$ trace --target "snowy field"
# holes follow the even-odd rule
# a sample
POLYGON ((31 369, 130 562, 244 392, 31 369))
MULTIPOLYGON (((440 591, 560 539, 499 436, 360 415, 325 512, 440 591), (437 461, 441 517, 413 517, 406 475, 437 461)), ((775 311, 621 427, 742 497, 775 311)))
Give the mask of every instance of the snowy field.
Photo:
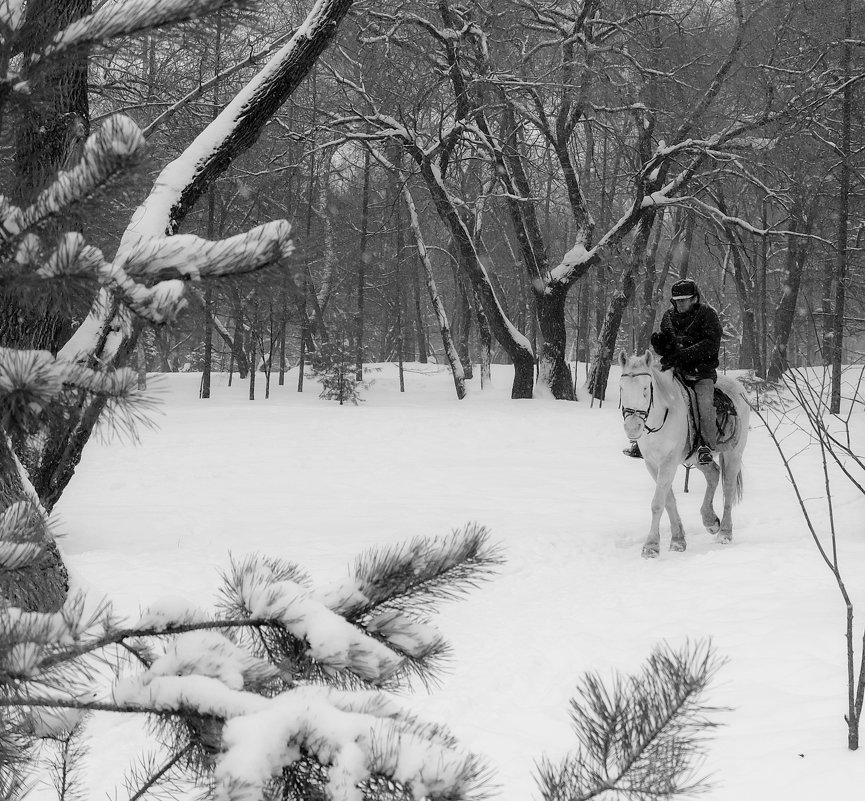
MULTIPOLYGON (((636 671, 659 640, 680 646, 686 638, 711 638, 719 656, 727 659, 706 700, 730 708, 711 742, 704 770, 714 776, 711 801, 855 799, 865 794, 865 753, 846 750, 844 609, 832 577, 819 558, 773 444, 755 416, 745 459, 745 498, 734 514, 734 543, 720 547, 702 529, 698 510, 704 479, 694 471, 690 494, 682 494, 683 470, 674 483, 689 540, 686 553, 668 552, 669 525, 663 520, 661 558, 648 562, 639 555, 648 527, 652 484, 642 463, 625 457, 615 369, 603 409, 584 403, 509 400, 511 368, 496 367, 492 388, 457 402, 451 378, 441 367, 410 365, 402 395, 392 365, 369 373, 374 382, 357 408, 319 400, 312 381, 299 396, 294 373, 264 401, 263 376, 251 403, 245 382, 227 388, 224 376, 215 377, 213 399, 198 400, 199 375, 163 376, 158 430, 142 430, 140 446, 91 443, 56 511, 64 537, 62 547, 76 585, 112 598, 118 610, 131 615, 161 597, 180 595, 204 606, 212 601, 229 556, 258 551, 295 561, 323 581, 340 577, 354 556, 369 546, 399 542, 417 535, 445 535, 471 521, 487 526, 508 557, 498 577, 462 601, 443 606, 435 622, 454 647, 455 663, 439 688, 404 699, 427 718, 446 722, 467 747, 488 757, 503 799, 537 799, 533 768, 540 757, 558 758, 573 746, 566 706, 583 672, 636 671)), ((96 726, 84 798, 126 798, 119 786, 124 766, 142 744, 135 722, 107 715, 96 726)), ((843 568, 857 607, 859 636, 865 619, 865 501, 840 482, 836 486, 843 568)), ((815 510, 824 491, 817 450, 812 449, 796 458, 815 510)), ((862 407, 854 416, 855 433, 864 434, 862 407)))

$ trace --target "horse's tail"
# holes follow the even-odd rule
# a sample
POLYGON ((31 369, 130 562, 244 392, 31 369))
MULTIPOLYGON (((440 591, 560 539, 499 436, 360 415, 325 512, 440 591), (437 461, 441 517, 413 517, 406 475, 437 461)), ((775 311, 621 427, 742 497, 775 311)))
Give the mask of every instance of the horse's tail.
MULTIPOLYGON (((742 471, 741 461, 739 461, 732 501, 734 505, 740 503, 743 497, 744 492, 743 469, 742 471)), ((719 454, 723 479, 727 471, 731 469, 730 461, 725 453, 719 454)))

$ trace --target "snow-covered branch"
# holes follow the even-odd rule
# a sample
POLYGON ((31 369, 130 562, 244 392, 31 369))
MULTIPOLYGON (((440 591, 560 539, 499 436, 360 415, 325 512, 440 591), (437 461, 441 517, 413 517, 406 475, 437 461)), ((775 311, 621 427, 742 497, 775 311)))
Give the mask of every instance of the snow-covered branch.
POLYGON ((91 196, 111 179, 137 162, 141 157, 145 144, 141 131, 131 119, 118 115, 107 119, 86 141, 82 158, 71 170, 59 173, 50 186, 40 193, 32 205, 18 215, 10 214, 4 216, 3 226, 9 233, 14 234, 35 228, 64 211, 72 204, 83 200, 91 196))
MULTIPOLYGON (((259 799, 266 784, 298 781, 336 801, 359 801, 378 797, 375 782, 387 781, 402 795, 422 799, 468 799, 480 793, 487 773, 480 759, 464 750, 442 727, 420 722, 392 697, 368 688, 391 680, 404 661, 422 662, 443 644, 441 634, 407 610, 419 599, 457 596, 488 573, 496 556, 481 528, 473 527, 440 541, 427 539, 358 560, 351 583, 317 591, 303 569, 281 560, 253 557, 233 565, 223 590, 224 617, 176 599, 155 603, 131 624, 116 620, 106 604, 88 614, 89 605, 80 595, 55 614, 34 613, 0 605, 0 755, 0 784, 18 752, 4 750, 5 721, 13 720, 27 738, 63 738, 91 712, 140 713, 175 723, 168 744, 169 755, 183 754, 211 775, 219 799, 259 799), (123 652, 131 656, 116 680, 105 685, 101 666, 123 652), (365 614, 346 615, 362 606, 365 614)), ((16 521, 0 516, 0 532, 16 521)))
POLYGON ((728 215, 716 207, 697 198, 691 196, 686 198, 679 198, 680 202, 689 204, 697 207, 708 213, 716 223, 723 227, 736 227, 755 236, 762 237, 778 236, 783 237, 795 237, 820 242, 832 248, 834 243, 817 235, 794 230, 767 228, 759 228, 741 217, 728 215))
POLYGON ((74 48, 85 47, 105 42, 116 37, 130 35, 143 30, 149 30, 195 18, 227 8, 251 4, 245 0, 123 0, 123 2, 106 3, 92 13, 82 17, 58 32, 43 53, 42 58, 56 57, 74 48))

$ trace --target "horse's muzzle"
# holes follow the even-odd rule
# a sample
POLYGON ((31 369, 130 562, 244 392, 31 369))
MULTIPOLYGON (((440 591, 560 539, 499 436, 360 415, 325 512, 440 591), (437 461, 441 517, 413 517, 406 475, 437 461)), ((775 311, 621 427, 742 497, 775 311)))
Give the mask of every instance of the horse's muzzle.
POLYGON ((645 426, 644 421, 638 414, 631 414, 624 417, 623 422, 625 433, 628 438, 634 440, 638 438, 642 435, 645 426))

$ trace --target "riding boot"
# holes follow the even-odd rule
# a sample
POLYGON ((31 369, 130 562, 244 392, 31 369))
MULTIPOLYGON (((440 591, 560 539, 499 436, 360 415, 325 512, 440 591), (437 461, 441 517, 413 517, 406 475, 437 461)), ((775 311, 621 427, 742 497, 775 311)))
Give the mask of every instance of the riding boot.
POLYGON ((702 465, 707 465, 713 463, 713 450, 705 445, 700 445, 697 450, 697 462, 702 465))
POLYGON ((642 454, 639 448, 637 441, 632 441, 629 446, 621 451, 626 455, 633 458, 643 458, 642 454))

